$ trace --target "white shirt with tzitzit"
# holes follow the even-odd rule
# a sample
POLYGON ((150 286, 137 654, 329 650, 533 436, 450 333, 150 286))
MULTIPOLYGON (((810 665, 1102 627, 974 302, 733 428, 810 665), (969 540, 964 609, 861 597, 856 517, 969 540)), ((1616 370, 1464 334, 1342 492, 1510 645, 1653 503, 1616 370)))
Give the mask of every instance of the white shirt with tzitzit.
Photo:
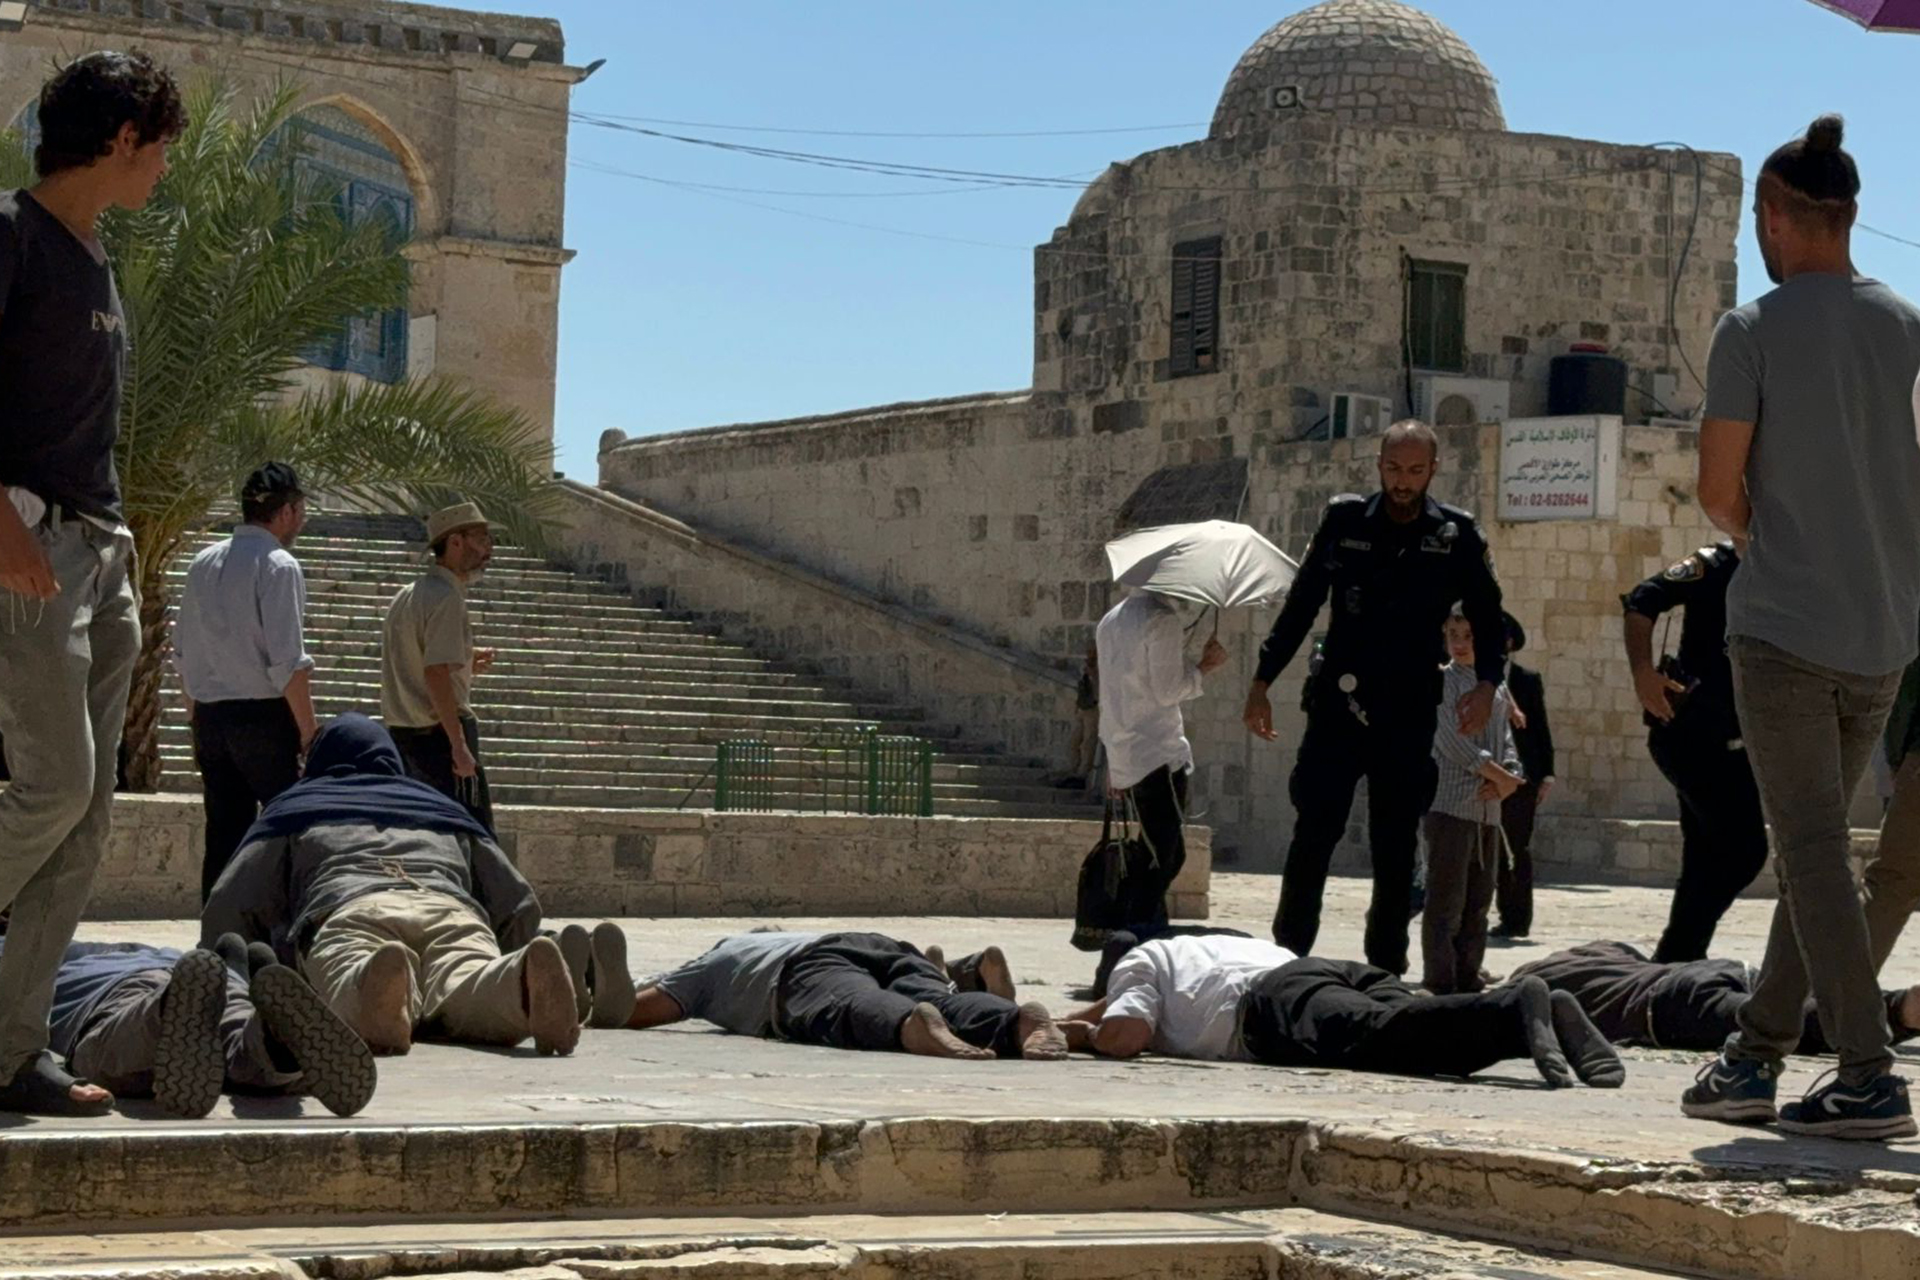
POLYGON ((1483 780, 1477 770, 1489 760, 1517 774, 1521 771, 1510 723, 1510 694, 1503 683, 1496 692, 1493 712, 1486 727, 1478 735, 1466 736, 1458 727, 1457 704, 1480 683, 1472 666, 1453 663, 1446 668, 1433 751, 1438 770, 1438 787, 1430 810, 1484 825, 1499 825, 1501 817, 1501 801, 1478 799, 1483 780))
POLYGON ((1186 635, 1179 615, 1165 598, 1138 592, 1111 609, 1097 626, 1096 639, 1100 674, 1099 735, 1107 755, 1111 787, 1129 789, 1163 766, 1176 772, 1192 767, 1194 756, 1185 732, 1180 703, 1198 698, 1204 690, 1201 672, 1185 655, 1186 635))
POLYGON ((1297 959, 1294 953, 1265 940, 1226 936, 1178 936, 1147 942, 1127 953, 1111 972, 1104 1018, 1124 1017, 1141 1020, 1152 1028, 1151 1051, 1159 1054, 1209 1060, 1248 1060, 1239 1030, 1239 1006, 1247 990, 1261 975, 1297 959))

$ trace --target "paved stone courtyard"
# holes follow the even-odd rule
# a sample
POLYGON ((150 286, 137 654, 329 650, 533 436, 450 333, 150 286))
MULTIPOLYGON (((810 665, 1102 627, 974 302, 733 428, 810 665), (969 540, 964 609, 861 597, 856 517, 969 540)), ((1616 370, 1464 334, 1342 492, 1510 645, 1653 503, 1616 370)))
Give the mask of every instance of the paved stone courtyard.
MULTIPOLYGON (((424 1043, 406 1058, 382 1060, 379 1093, 364 1114, 344 1122, 299 1099, 241 1099, 202 1123, 166 1119, 135 1101, 123 1115, 95 1121, 36 1122, 35 1129, 200 1130, 226 1122, 345 1126, 780 1120, 816 1122, 902 1116, 1268 1118, 1290 1116, 1444 1132, 1475 1140, 1603 1158, 1887 1171, 1920 1180, 1920 1143, 1877 1149, 1693 1122, 1679 1117, 1675 1099, 1704 1057, 1690 1053, 1630 1049, 1629 1082, 1622 1091, 1547 1091, 1519 1060, 1468 1083, 1164 1060, 959 1064, 890 1055, 852 1054, 725 1036, 693 1023, 654 1033, 588 1031, 569 1060, 424 1043)), ((637 977, 694 956, 720 936, 756 926, 875 929, 960 952, 994 941, 1008 950, 1023 993, 1059 1011, 1076 1005, 1094 959, 1068 947, 1065 922, 924 917, 846 920, 675 919, 625 921, 637 977)), ((1639 888, 1564 886, 1539 890, 1536 936, 1528 945, 1491 949, 1488 966, 1499 974, 1559 947, 1601 936, 1651 947, 1665 916, 1666 894, 1639 888)), ((1279 878, 1225 873, 1214 878, 1214 922, 1265 936, 1279 878)), ((1322 953, 1358 956, 1367 882, 1336 878, 1330 884, 1322 953)), ((1717 952, 1757 961, 1772 903, 1737 902, 1717 942, 1717 952)), ((84 925, 82 936, 190 944, 196 929, 186 922, 84 925)), ((1909 935, 1883 975, 1888 984, 1920 981, 1920 937, 1909 935)), ((1783 1096, 1810 1083, 1825 1064, 1797 1058, 1783 1083, 1783 1096)), ((1920 1045, 1902 1057, 1920 1076, 1920 1045)))
MULTIPOLYGON (((560 1280, 679 1276, 767 1278, 787 1272, 882 1278, 1304 1277, 1325 1280, 1449 1277, 1616 1280, 1675 1271, 1758 1280, 1908 1280, 1920 1271, 1920 1144, 1851 1145, 1685 1121, 1674 1103, 1704 1055, 1631 1049, 1625 1089, 1547 1091, 1522 1062, 1462 1083, 1179 1061, 960 1064, 884 1054, 850 1054, 730 1037, 690 1025, 651 1033, 589 1031, 571 1059, 427 1044, 383 1064, 380 1092, 363 1115, 342 1121, 299 1099, 239 1100, 199 1123, 168 1119, 139 1102, 102 1121, 22 1122, 0 1133, 0 1280, 382 1280, 402 1276, 560 1280)), ((1062 1011, 1076 1004, 1092 960, 1067 946, 1065 921, 909 918, 779 921, 786 928, 874 928, 959 951, 994 941, 1008 949, 1025 994, 1062 1011)), ((1644 889, 1564 886, 1540 890, 1537 941, 1489 956, 1500 973, 1559 946, 1604 936, 1650 945, 1664 918, 1665 894, 1644 889)), ((659 971, 758 919, 625 920, 637 974, 659 971)), ((1214 919, 1260 934, 1270 915, 1277 877, 1224 874, 1213 881, 1214 919)), ((1330 884, 1326 953, 1356 954, 1366 882, 1339 878, 1330 884)), ((1757 957, 1771 903, 1737 903, 1717 950, 1757 957)), ((190 922, 87 924, 83 937, 191 943, 190 922)), ((1909 938, 1885 974, 1889 983, 1920 980, 1920 944, 1909 938)), ((1797 1059, 1784 1086, 1803 1089, 1824 1064, 1797 1059)))

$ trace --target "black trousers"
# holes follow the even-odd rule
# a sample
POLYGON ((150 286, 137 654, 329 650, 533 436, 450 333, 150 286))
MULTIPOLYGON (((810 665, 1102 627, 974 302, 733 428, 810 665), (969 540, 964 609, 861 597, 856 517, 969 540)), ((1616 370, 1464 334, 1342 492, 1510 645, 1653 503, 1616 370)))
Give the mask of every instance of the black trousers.
POLYGON ((490 832, 495 831, 490 791, 480 750, 479 725, 474 716, 462 715, 461 722, 466 742, 476 761, 476 773, 473 779, 460 779, 454 775, 451 744, 441 727, 390 729, 410 777, 427 784, 458 801, 490 832))
POLYGON ((1530 847, 1536 824, 1539 791, 1538 782, 1528 781, 1502 804, 1501 815, 1506 847, 1500 858, 1496 890, 1496 903, 1499 925, 1504 932, 1518 936, 1529 935, 1533 916, 1533 864, 1530 847))
POLYGON ((1127 791, 1141 827, 1141 835, 1155 854, 1158 865, 1152 871, 1152 892, 1142 896, 1155 903, 1155 909, 1146 919, 1129 922, 1127 931, 1140 935, 1143 929, 1150 933, 1165 929, 1169 919, 1167 892, 1187 860, 1184 831, 1191 771, 1183 769, 1176 773, 1163 765, 1127 791))
POLYGON ((1020 1056, 1017 1004, 984 992, 956 992, 939 970, 911 945, 877 933, 828 934, 789 959, 778 984, 776 1030, 779 1037, 797 1043, 852 1050, 899 1051, 901 1026, 920 1002, 935 1006, 959 1039, 1007 1058, 1020 1056))
MULTIPOLYGON (((1629 1037, 1661 1048, 1708 1051, 1718 1050, 1737 1029, 1737 1014, 1750 995, 1751 979, 1745 974, 1729 972, 1726 966, 1709 961, 1676 965, 1649 997, 1647 1014, 1649 1026, 1646 1035, 1629 1037)), ((1834 1051, 1827 1041, 1815 1005, 1809 1000, 1803 1015, 1803 1030, 1796 1052, 1807 1055, 1832 1055, 1834 1051)), ((1903 992, 1884 992, 1891 1035, 1895 1044, 1913 1038, 1916 1033, 1903 1027, 1897 1015, 1903 992)))
POLYGON ((1666 927, 1653 957, 1656 962, 1682 962, 1705 958, 1721 917, 1764 867, 1770 850, 1758 789, 1745 750, 1731 750, 1708 735, 1665 729, 1649 733, 1649 754, 1678 794, 1683 842, 1682 867, 1666 927))
POLYGON ((1356 963, 1312 958, 1293 961, 1261 976, 1243 997, 1240 1009, 1242 1041, 1253 1058, 1268 1065, 1329 1068, 1419 1076, 1467 1076, 1505 1059, 1531 1057, 1516 988, 1501 987, 1474 994, 1424 996, 1384 970, 1356 963))
POLYGON ((1311 709, 1289 788, 1297 819, 1283 874, 1282 890, 1273 928, 1275 942, 1301 956, 1309 955, 1317 938, 1324 890, 1332 855, 1345 833, 1357 784, 1364 775, 1369 781, 1368 809, 1373 888, 1366 924, 1365 953, 1370 964, 1398 975, 1406 973, 1413 878, 1420 821, 1430 806, 1438 782, 1432 754, 1437 708, 1431 705, 1413 707, 1393 719, 1375 713, 1367 726, 1342 705, 1311 709))
POLYGON ((196 763, 202 778, 205 833, 201 894, 203 904, 263 806, 299 780, 300 731, 285 699, 196 702, 191 720, 196 763))

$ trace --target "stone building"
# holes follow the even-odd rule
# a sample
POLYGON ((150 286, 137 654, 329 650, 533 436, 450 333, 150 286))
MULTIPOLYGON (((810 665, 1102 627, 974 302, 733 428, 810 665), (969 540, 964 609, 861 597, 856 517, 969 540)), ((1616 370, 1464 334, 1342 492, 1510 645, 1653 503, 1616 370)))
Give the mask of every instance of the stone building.
POLYGON ((37 88, 56 62, 93 49, 143 47, 180 76, 219 69, 257 87, 290 77, 306 90, 305 129, 314 164, 342 182, 355 217, 390 216, 411 232, 412 287, 406 311, 357 319, 338 343, 311 356, 320 374, 388 380, 430 372, 462 378, 521 411, 550 434, 553 425, 560 271, 572 255, 562 245, 570 89, 585 73, 566 64, 563 32, 557 22, 406 3, 275 0, 214 4, 191 0, 27 0, 25 22, 0 32, 0 119, 31 132, 37 88))
MULTIPOLYGON (((1692 499, 1691 431, 1641 426, 1626 429, 1618 520, 1512 525, 1492 519, 1499 433, 1481 424, 1546 412, 1549 363, 1577 342, 1602 343, 1632 371, 1631 421, 1692 410, 1714 318, 1734 302, 1742 179, 1737 159, 1510 131, 1491 74, 1460 38, 1419 10, 1391 0, 1329 0, 1283 20, 1253 45, 1230 76, 1206 138, 1114 164, 1085 191, 1066 224, 1035 251, 1034 372, 1030 391, 629 440, 609 431, 601 456, 602 485, 701 528, 803 565, 1027 656, 1075 666, 1111 596, 1101 547, 1119 528, 1238 514, 1297 556, 1332 493, 1369 488, 1372 441, 1328 438, 1375 417, 1421 412, 1449 426, 1437 493, 1483 514, 1512 607, 1536 638, 1562 746, 1562 811, 1652 817, 1672 801, 1643 752, 1638 713, 1620 655, 1619 592, 1709 537, 1692 499)), ((1216 827, 1215 853, 1225 862, 1277 867, 1292 822, 1285 781, 1298 735, 1296 662, 1275 697, 1292 719, 1278 746, 1254 743, 1239 725, 1240 701, 1270 615, 1226 620, 1236 658, 1188 715, 1198 756, 1196 814, 1216 827)))

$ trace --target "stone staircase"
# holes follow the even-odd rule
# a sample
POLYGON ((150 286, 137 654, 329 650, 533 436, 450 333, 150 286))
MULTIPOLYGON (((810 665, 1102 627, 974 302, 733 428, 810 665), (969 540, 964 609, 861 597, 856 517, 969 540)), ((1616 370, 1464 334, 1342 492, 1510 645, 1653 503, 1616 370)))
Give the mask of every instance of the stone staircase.
MULTIPOLYGON (((774 802, 780 807, 813 808, 828 778, 809 742, 866 726, 933 744, 933 807, 936 815, 1048 819, 1085 817, 1094 809, 1082 793, 1049 786, 1050 762, 1007 755, 989 744, 970 742, 920 709, 867 699, 844 679, 799 671, 729 641, 705 621, 645 606, 627 591, 504 547, 471 595, 478 642, 498 649, 495 667, 476 682, 475 697, 496 803, 553 807, 710 809, 714 803, 716 749, 723 740, 754 739, 774 747, 774 802)), ((315 701, 322 718, 352 709, 378 715, 382 622, 388 601, 424 564, 419 524, 403 517, 316 515, 297 548, 308 582, 307 642, 316 660, 315 701)), ((181 693, 171 673, 161 742, 168 790, 198 789, 181 693)), ((187 555, 172 574, 176 592, 183 586, 187 555)))

